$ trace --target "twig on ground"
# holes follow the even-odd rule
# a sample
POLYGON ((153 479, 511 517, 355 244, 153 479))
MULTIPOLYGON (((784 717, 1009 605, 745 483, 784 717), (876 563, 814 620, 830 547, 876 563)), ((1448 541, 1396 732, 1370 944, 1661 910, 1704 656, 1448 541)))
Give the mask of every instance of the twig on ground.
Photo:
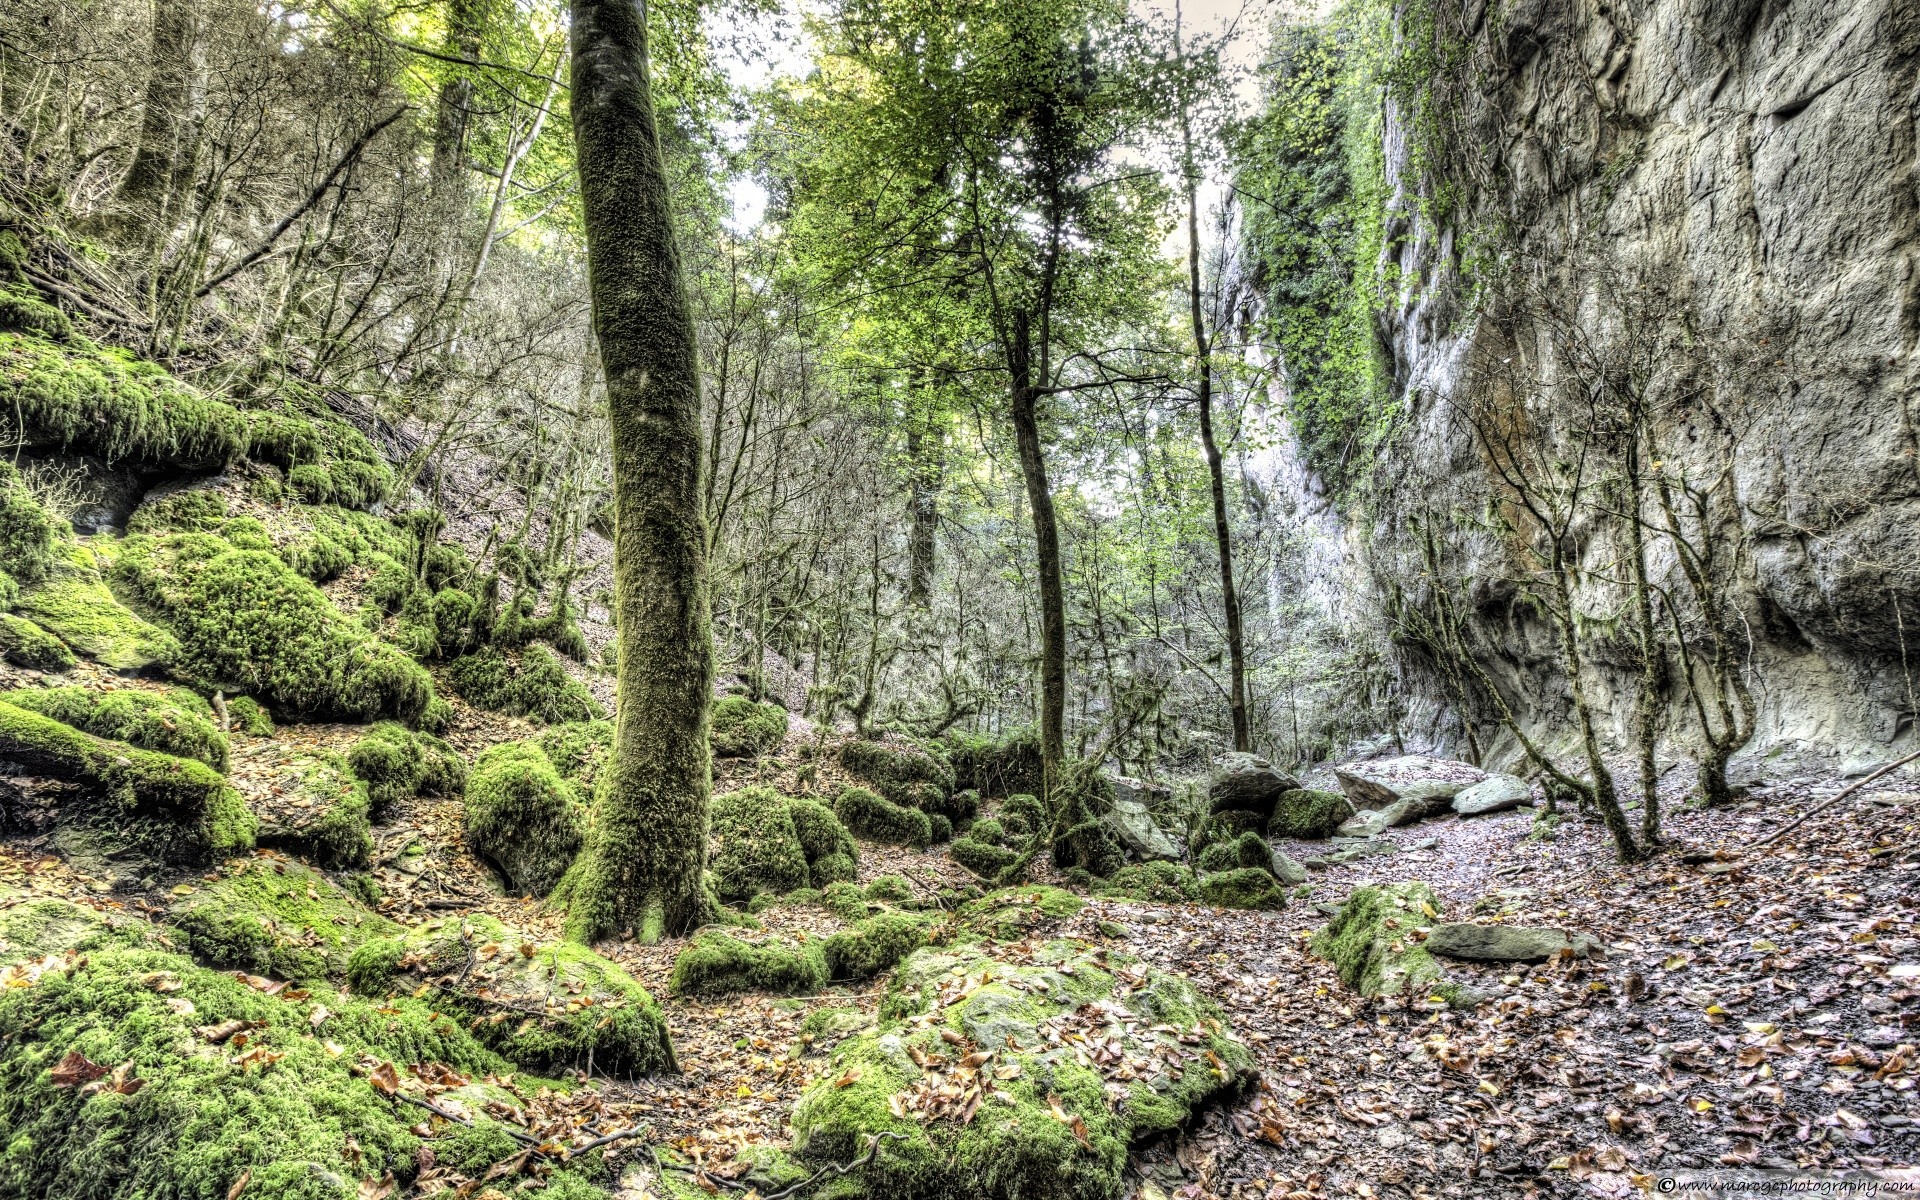
POLYGON ((1920 751, 1916 751, 1875 771, 1844 788, 1834 796, 1818 804, 1753 847, 1750 853, 1766 848, 1814 816, 1838 803, 1867 785, 1889 774, 1900 767, 1920 758, 1920 751))

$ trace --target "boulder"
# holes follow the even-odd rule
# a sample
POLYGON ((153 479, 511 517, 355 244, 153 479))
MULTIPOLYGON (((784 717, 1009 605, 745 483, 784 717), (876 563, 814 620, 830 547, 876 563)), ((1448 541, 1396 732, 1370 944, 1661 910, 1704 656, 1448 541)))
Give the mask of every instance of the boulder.
POLYGON ((1468 961, 1541 963, 1564 949, 1581 959, 1600 949, 1601 944, 1591 937, 1550 928, 1447 923, 1435 925, 1424 944, 1430 953, 1468 961))
POLYGON ((1259 813, 1263 824, 1272 814, 1277 800, 1282 793, 1299 788, 1298 780, 1274 769, 1266 759, 1248 753, 1234 752, 1221 756, 1216 762, 1209 784, 1209 812, 1240 811, 1259 813))
POLYGON ((1335 769, 1334 775, 1343 790, 1356 806, 1372 809, 1380 808, 1392 803, 1398 798, 1392 789, 1382 784, 1351 773, 1343 769, 1335 769))
POLYGON ((1456 794, 1486 779, 1486 773, 1468 764, 1416 755, 1407 755, 1389 759, 1353 764, 1334 772, 1342 788, 1358 807, 1381 808, 1403 798, 1421 801, 1432 814, 1444 810, 1456 794))
POLYGON ((1443 972, 1417 934, 1433 926, 1438 915, 1438 897, 1424 882, 1411 881, 1378 887, 1357 887, 1324 928, 1317 932, 1309 945, 1313 953, 1332 962, 1345 985, 1357 993, 1372 996, 1422 992, 1443 982, 1443 972))
POLYGON ((1371 838, 1387 829, 1416 821, 1426 814, 1425 802, 1415 799, 1399 799, 1381 808, 1362 811, 1341 824, 1337 831, 1340 836, 1371 838))
POLYGON ((1109 776, 1107 781, 1113 798, 1109 810, 1101 815, 1101 822, 1135 861, 1180 860, 1180 848, 1152 818, 1151 809, 1154 802, 1170 800, 1171 790, 1163 785, 1153 784, 1123 776, 1109 776))
POLYGON ((1531 803, 1531 786, 1513 775, 1493 774, 1481 782, 1465 789, 1452 798, 1451 809, 1462 816, 1480 815, 1502 811, 1531 803))
POLYGON ((1271 867, 1273 875, 1282 883, 1291 886, 1298 885, 1307 881, 1309 873, 1307 867, 1282 851, 1276 849, 1271 852, 1271 867))

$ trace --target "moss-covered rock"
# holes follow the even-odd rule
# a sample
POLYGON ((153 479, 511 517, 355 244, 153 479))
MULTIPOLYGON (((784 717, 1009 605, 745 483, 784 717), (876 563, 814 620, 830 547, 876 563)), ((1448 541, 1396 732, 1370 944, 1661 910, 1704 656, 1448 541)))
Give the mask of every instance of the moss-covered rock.
POLYGON ((0 613, 0 656, 14 665, 36 670, 62 672, 69 670, 77 664, 77 659, 63 642, 31 621, 6 613, 0 613))
POLYGON ((492 648, 454 660, 448 667, 448 678, 455 690, 475 706, 553 724, 604 720, 606 714, 585 687, 569 676, 554 655, 544 647, 529 645, 512 655, 492 648))
POLYGON ((372 864, 371 805, 366 785, 355 777, 347 760, 334 752, 320 751, 297 756, 272 768, 260 786, 251 793, 251 805, 259 825, 260 843, 293 851, 326 867, 364 869, 372 864))
POLYGON ((477 1038, 515 1062, 533 1069, 585 1068, 590 1058, 597 1070, 611 1074, 640 1074, 672 1068, 673 1059, 664 1018, 650 995, 615 964, 574 943, 528 943, 489 916, 477 915, 428 923, 404 938, 376 939, 360 947, 349 960, 349 976, 356 993, 378 996, 394 990, 410 993, 424 984, 438 995, 437 1006, 462 1013, 477 1038))
POLYGON ((832 809, 816 800, 802 797, 786 799, 786 806, 808 866, 809 884, 815 888, 822 888, 837 881, 855 879, 858 859, 858 844, 832 809))
POLYGON ((807 858, 786 798, 769 787, 751 787, 713 797, 710 810, 712 845, 710 863, 718 896, 727 903, 749 900, 761 892, 781 894, 809 885, 809 871, 807 858))
POLYGON ((1128 865, 1115 872, 1100 890, 1102 895, 1139 901, 1168 904, 1193 902, 1199 898, 1199 884, 1193 871, 1184 864, 1156 860, 1151 862, 1128 865))
POLYGON ((62 345, 30 334, 0 332, 0 409, 19 422, 19 434, 30 447, 53 450, 78 447, 111 463, 127 460, 199 471, 218 467, 237 458, 245 443, 245 423, 236 409, 183 384, 155 364, 78 339, 62 345))
POLYGON ((465 832, 471 847, 501 870, 516 888, 535 896, 545 896, 553 890, 579 853, 586 833, 586 807, 572 785, 563 779, 539 746, 530 741, 498 744, 485 750, 476 761, 466 789, 465 832))
POLYGON ((229 515, 229 509, 222 493, 210 487, 188 487, 162 494, 158 493, 151 495, 141 503, 128 522, 128 531, 135 533, 198 532, 218 532, 229 515))
POLYGON ((79 654, 114 671, 133 673, 166 666, 178 658, 181 649, 171 635, 137 615, 113 594, 101 574, 97 557, 90 548, 75 546, 45 583, 22 594, 15 608, 51 632, 79 654))
POLYGON ((213 724, 207 702, 186 689, 171 689, 165 692, 130 689, 99 691, 76 687, 21 689, 0 695, 1 700, 99 736, 165 754, 198 760, 224 773, 230 760, 228 739, 213 724))
POLYGON ((981 797, 1005 797, 1020 794, 1038 795, 1043 789, 1041 753, 1037 731, 1026 729, 999 737, 984 735, 950 734, 944 748, 955 770, 957 787, 975 790, 981 797))
POLYGON ((125 916, 57 898, 43 897, 0 902, 0 964, 20 962, 75 951, 83 951, 126 941, 130 922, 125 916))
POLYGON ((920 915, 897 912, 884 912, 859 921, 825 939, 823 946, 826 964, 831 978, 837 981, 864 981, 891 969, 909 954, 927 944, 932 921, 920 915))
POLYGON ((1045 805, 1035 794, 1018 793, 1008 797, 1002 804, 998 816, 1008 839, 1024 841, 1046 830, 1051 826, 1052 818, 1045 805))
POLYGON ((434 736, 413 732, 394 722, 384 722, 374 726, 348 751, 348 760, 355 774, 368 785, 369 797, 376 815, 397 801, 415 795, 459 797, 466 789, 467 773, 464 761, 449 744, 434 736))
POLYGON ((1292 789, 1279 794, 1266 829, 1268 837, 1314 840, 1328 838, 1353 812, 1352 806, 1342 793, 1305 789, 1292 789))
POLYGON ((878 842, 922 848, 930 842, 932 825, 924 812, 896 804, 864 787, 849 787, 841 791, 834 803, 834 812, 843 824, 857 837, 878 842))
POLYGON ((289 485, 308 505, 336 505, 351 509, 366 509, 385 497, 392 486, 392 474, 382 454, 363 433, 314 404, 303 412, 256 410, 245 412, 248 456, 285 469, 289 485))
POLYGON ((1199 876, 1200 899, 1216 907, 1258 910, 1279 910, 1285 906, 1287 893, 1268 869, 1259 867, 1248 867, 1220 871, 1199 876))
POLYGON ((897 874, 882 874, 869 881, 864 890, 868 899, 885 903, 910 904, 917 900, 918 894, 910 881, 904 876, 897 874))
POLYGON ((863 740, 846 742, 840 749, 841 763, 848 771, 869 783, 880 795, 897 805, 930 811, 937 808, 955 789, 955 774, 952 765, 938 748, 863 740))
POLYGON ((270 857, 243 860, 215 882, 195 884, 191 893, 174 903, 169 915, 186 949, 207 965, 243 970, 279 979, 306 981, 343 976, 352 952, 368 940, 400 934, 400 927, 370 911, 323 875, 299 863, 270 857))
POLYGON ((1259 834, 1249 830, 1233 839, 1213 842, 1198 855, 1195 865, 1200 872, 1205 873, 1229 871, 1244 868, 1256 868, 1271 871, 1272 852, 1266 841, 1259 834))
POLYGON ((552 725, 542 731, 536 741, 562 775, 581 789, 582 795, 590 795, 601 768, 611 750, 614 727, 610 721, 596 720, 552 725))
POLYGON ((239 797, 218 773, 201 762, 156 753, 100 738, 0 700, 0 762, 13 763, 23 772, 85 784, 85 795, 69 805, 76 811, 60 813, 61 821, 78 821, 110 835, 125 851, 161 864, 196 865, 248 849, 254 844, 255 820, 239 797))
POLYGON ((1210 847, 1223 842, 1230 842, 1249 832, 1259 832, 1264 823, 1260 814, 1248 811, 1229 810, 1213 814, 1204 819, 1191 840, 1189 849, 1196 862, 1210 847))
POLYGON ((255 737, 271 737, 275 731, 271 715, 256 699, 242 696, 226 700, 230 732, 255 737))
POLYGON ((992 891, 962 906, 957 915, 962 926, 982 935, 1003 941, 1018 941, 1077 915, 1085 905, 1085 901, 1071 892, 1045 885, 1022 885, 992 891))
POLYGON ((840 1043, 824 1076, 804 1094, 793 1115, 794 1154, 803 1164, 846 1164, 866 1157, 872 1135, 892 1134, 851 1177, 847 1195, 884 1195, 905 1200, 942 1200, 962 1196, 1009 1200, 1118 1200, 1128 1146, 1177 1127, 1210 1098, 1243 1085, 1251 1075, 1251 1057, 1186 981, 1079 943, 1055 941, 1017 965, 979 948, 919 951, 902 963, 883 1008, 880 1028, 840 1043), (1119 1055, 1101 1066, 1057 1046, 1066 1033, 1113 1039, 1119 1055))
POLYGON ((56 341, 65 341, 71 338, 73 331, 70 319, 57 307, 48 301, 29 283, 0 283, 0 330, 16 331, 56 341))
POLYGON ((710 931, 701 934, 675 958, 669 985, 676 995, 715 996, 755 990, 801 995, 818 992, 828 981, 828 968, 819 940, 798 945, 771 938, 754 943, 728 934, 710 931))
POLYGON ((114 557, 113 579, 165 616, 182 647, 178 667, 212 687, 265 697, 295 713, 369 720, 391 717, 412 725, 419 723, 434 695, 431 680, 418 664, 347 619, 322 594, 269 552, 239 550, 209 534, 175 534, 160 538, 128 537, 114 557))
POLYGON ((1436 924, 1440 911, 1438 898, 1429 886, 1417 880, 1403 883, 1356 888, 1328 924, 1315 934, 1310 944, 1311 951, 1334 964, 1344 984, 1362 995, 1413 993, 1440 984, 1444 974, 1423 944, 1424 934, 1436 924))
POLYGON ((948 847, 948 854, 956 862, 981 879, 993 880, 1020 859, 1019 852, 977 839, 970 835, 954 839, 948 847))
POLYGON ((714 754, 723 757, 760 757, 775 750, 785 738, 788 727, 788 713, 778 704, 753 701, 743 696, 726 696, 715 700, 711 707, 710 739, 714 754))
POLYGON ((836 881, 821 889, 821 904, 844 921, 852 922, 864 918, 869 912, 865 890, 857 884, 850 881, 836 881))
POLYGON ((360 1181, 413 1172, 422 1142, 412 1130, 420 1114, 383 1098, 363 1077, 369 1063, 440 1063, 478 1075, 508 1068, 450 1019, 405 996, 377 1005, 321 987, 300 998, 282 989, 270 994, 231 974, 201 967, 184 955, 122 942, 57 961, 32 986, 0 990, 0 1194, 38 1200, 72 1197, 224 1197, 236 1191, 291 1200, 354 1200, 360 1181), (50 1070, 74 1054, 102 1077, 76 1087, 50 1070))
POLYGON ((30 585, 47 577, 60 562, 62 544, 70 534, 65 524, 48 514, 35 498, 11 461, 0 461, 0 563, 18 583, 30 585))

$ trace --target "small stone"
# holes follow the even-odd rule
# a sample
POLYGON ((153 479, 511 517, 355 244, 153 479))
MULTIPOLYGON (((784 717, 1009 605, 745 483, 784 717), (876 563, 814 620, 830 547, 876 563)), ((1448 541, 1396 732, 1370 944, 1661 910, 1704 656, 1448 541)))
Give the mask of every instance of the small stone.
POLYGON ((1132 931, 1125 925, 1109 920, 1100 920, 1096 927, 1103 936, 1116 939, 1129 939, 1132 931))
POLYGON ((1308 877, 1308 867, 1276 848, 1271 854, 1273 874, 1284 884, 1297 885, 1305 882, 1308 877))
POLYGON ((1561 930, 1539 927, 1497 926, 1462 923, 1449 923, 1433 927, 1425 944, 1430 953, 1470 961, 1541 963, 1563 949, 1572 951, 1575 957, 1586 958, 1598 945, 1596 940, 1581 934, 1570 935, 1561 930))

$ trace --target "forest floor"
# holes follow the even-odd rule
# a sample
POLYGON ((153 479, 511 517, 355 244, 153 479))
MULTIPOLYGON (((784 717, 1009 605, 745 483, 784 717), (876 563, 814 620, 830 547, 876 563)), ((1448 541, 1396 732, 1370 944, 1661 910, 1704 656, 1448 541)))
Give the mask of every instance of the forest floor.
MULTIPOLYGON (((1906 1167, 1920 1160, 1914 1043, 1920 1040, 1920 796, 1893 783, 1869 787, 1747 861, 1740 854, 1839 785, 1803 779, 1727 811, 1672 813, 1666 847, 1650 864, 1618 865, 1599 825, 1568 819, 1550 841, 1531 841, 1532 811, 1427 821, 1386 833, 1401 849, 1314 873, 1310 896, 1272 913, 1093 899, 1064 932, 1128 950, 1190 978, 1221 1005, 1260 1063, 1262 1079, 1240 1102, 1210 1111, 1190 1133, 1134 1154, 1128 1192, 1141 1200, 1310 1196, 1631 1195, 1659 1172, 1705 1167, 1906 1167), (1605 956, 1525 967, 1447 964, 1448 976, 1489 998, 1460 1010, 1421 996, 1379 1001, 1356 998, 1306 943, 1354 886, 1419 879, 1434 887, 1446 918, 1558 927, 1602 939, 1605 956)), ((801 1091, 824 1072, 831 1043, 872 1024, 886 981, 804 997, 751 994, 712 1000, 671 996, 666 979, 679 944, 610 943, 596 948, 623 965, 664 1004, 682 1073, 637 1080, 577 1080, 598 1093, 602 1128, 648 1125, 649 1139, 704 1167, 719 1195, 746 1195, 731 1179, 743 1147, 786 1144, 786 1120, 801 1091), (823 1007, 839 1011, 819 1043, 801 1036, 802 1020, 823 1007)), ((375 833, 382 913, 407 925, 482 910, 541 943, 559 938, 558 917, 535 903, 509 897, 463 843, 459 800, 408 800, 375 833)), ((0 885, 163 918, 167 896, 129 896, 35 843, 0 843, 0 885)), ((280 760, 309 747, 344 748, 354 726, 283 726, 271 739, 234 738, 233 782, 259 805, 280 760)), ((926 852, 862 845, 860 879, 901 874, 930 898, 966 876, 938 847, 926 852)), ((460 707, 451 739, 466 751, 526 733, 514 721, 460 707)), ((759 920, 786 937, 825 935, 835 923, 822 909, 773 906, 759 920)), ((622 1200, 646 1197, 651 1155, 635 1140, 622 1200)), ((1320 849, 1302 842, 1281 847, 1303 858, 1320 849)))

